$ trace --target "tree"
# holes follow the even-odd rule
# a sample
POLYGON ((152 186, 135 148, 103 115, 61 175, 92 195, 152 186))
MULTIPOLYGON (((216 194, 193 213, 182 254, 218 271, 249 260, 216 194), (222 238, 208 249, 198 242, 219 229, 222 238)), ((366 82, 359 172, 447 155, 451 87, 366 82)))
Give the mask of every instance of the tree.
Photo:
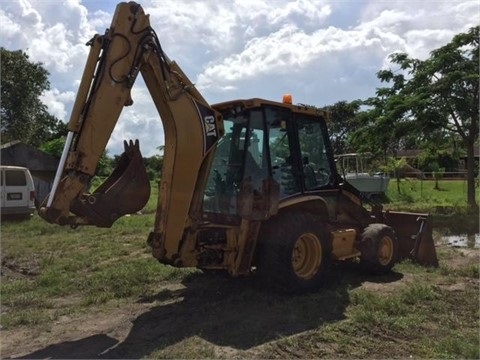
MULTIPOLYGON (((116 163, 115 159, 108 155, 108 150, 104 150, 104 151, 98 162, 96 170, 96 176, 103 177, 108 177, 112 173, 116 163)), ((53 139, 42 144, 39 148, 43 151, 60 159, 65 145, 66 139, 65 135, 57 138, 53 139)))
POLYGON ((388 165, 390 156, 395 156, 397 150, 404 149, 418 148, 424 141, 423 131, 418 126, 413 116, 409 103, 402 92, 404 89, 406 81, 403 73, 395 74, 390 70, 382 70, 377 73, 377 77, 384 82, 388 82, 390 86, 378 88, 375 97, 368 98, 361 103, 365 110, 357 114, 359 126, 349 135, 349 141, 354 148, 361 152, 370 152, 377 157, 382 157, 384 165, 388 165))
POLYGON ((0 48, 1 64, 1 103, 0 110, 2 143, 17 139, 33 146, 38 146, 44 142, 66 133, 66 125, 47 112, 46 106, 41 102, 40 97, 44 91, 49 89, 50 85, 48 80, 49 72, 39 63, 32 63, 27 54, 20 50, 14 51, 9 51, 2 47, 0 48))
POLYGON ((361 104, 361 100, 353 101, 352 102, 340 101, 324 109, 330 112, 330 121, 328 125, 331 142, 334 153, 339 154, 346 153, 354 150, 349 143, 349 136, 353 131, 359 127, 359 122, 357 117, 361 104))
POLYGON ((400 183, 402 169, 407 165, 406 159, 404 158, 397 159, 393 157, 389 157, 386 164, 383 168, 383 170, 388 174, 392 172, 396 179, 397 191, 400 195, 401 192, 400 183))
POLYGON ((162 173, 163 161, 164 145, 162 145, 155 148, 160 152, 160 153, 143 159, 146 170, 150 180, 157 180, 161 178, 162 173))
POLYGON ((373 154, 374 158, 381 158, 386 165, 388 155, 394 153, 394 149, 398 149, 397 138, 395 131, 393 131, 396 118, 391 116, 386 112, 385 105, 385 100, 381 98, 372 98, 365 100, 363 104, 368 106, 368 109, 362 112, 357 115, 360 126, 350 132, 348 139, 350 144, 356 152, 373 154))
POLYGON ((451 42, 431 52, 429 58, 425 60, 414 59, 403 53, 396 53, 391 56, 392 63, 399 65, 402 73, 398 74, 390 70, 383 70, 378 73, 379 78, 384 81, 392 83, 392 88, 395 92, 394 96, 389 97, 390 104, 396 101, 398 106, 398 119, 407 120, 415 124, 415 128, 421 130, 425 137, 435 141, 449 137, 459 136, 467 153, 467 202, 471 208, 478 209, 475 197, 475 164, 474 149, 479 137, 479 74, 478 70, 479 58, 479 27, 477 26, 464 33, 456 35, 451 42))
POLYGON ((163 163, 163 156, 159 155, 153 155, 153 156, 145 158, 143 158, 144 164, 148 175, 150 180, 157 180, 161 178, 161 175, 163 163))
POLYGON ((40 145, 39 149, 49 154, 59 158, 61 157, 66 140, 66 136, 62 136, 48 141, 40 145))

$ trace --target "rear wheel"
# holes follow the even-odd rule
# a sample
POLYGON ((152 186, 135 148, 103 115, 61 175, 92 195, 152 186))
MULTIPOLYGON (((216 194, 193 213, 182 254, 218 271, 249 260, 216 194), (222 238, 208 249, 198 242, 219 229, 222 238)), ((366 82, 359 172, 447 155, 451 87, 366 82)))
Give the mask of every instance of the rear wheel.
POLYGON ((384 274, 390 271, 397 261, 398 255, 398 241, 394 231, 389 225, 379 224, 370 224, 364 231, 361 236, 362 254, 360 258, 362 267, 366 271, 373 274, 384 274))
POLYGON ((259 235, 259 244, 257 260, 257 271, 264 283, 268 286, 282 291, 298 293, 317 290, 323 282, 330 258, 331 241, 328 233, 321 222, 309 213, 300 213, 288 212, 274 218, 263 225, 259 235))

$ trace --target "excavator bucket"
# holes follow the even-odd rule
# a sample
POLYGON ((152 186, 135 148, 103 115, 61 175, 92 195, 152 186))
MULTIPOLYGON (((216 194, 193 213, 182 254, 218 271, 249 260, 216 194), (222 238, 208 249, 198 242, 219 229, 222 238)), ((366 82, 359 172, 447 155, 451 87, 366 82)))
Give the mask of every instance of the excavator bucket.
POLYGON ((399 242, 399 255, 400 259, 409 258, 424 266, 429 266, 438 267, 438 260, 432 235, 432 220, 428 214, 423 214, 403 212, 385 211, 384 216, 386 223, 394 229, 397 235, 399 242))
POLYGON ((144 165, 139 147, 138 139, 134 143, 130 140, 129 144, 124 140, 125 151, 120 157, 118 164, 110 176, 91 194, 83 194, 80 198, 73 202, 70 210, 75 214, 86 219, 88 224, 92 224, 101 227, 109 227, 122 215, 134 213, 142 209, 146 204, 150 196, 150 182, 144 165))

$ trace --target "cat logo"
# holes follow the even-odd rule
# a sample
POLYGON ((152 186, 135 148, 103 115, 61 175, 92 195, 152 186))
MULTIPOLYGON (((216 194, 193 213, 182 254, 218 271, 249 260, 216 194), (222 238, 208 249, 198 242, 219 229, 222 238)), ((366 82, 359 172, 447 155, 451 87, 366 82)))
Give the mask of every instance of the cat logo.
POLYGON ((214 116, 209 115, 209 116, 204 117, 205 129, 206 136, 217 136, 215 120, 214 116))
POLYGON ((218 133, 216 120, 215 116, 215 112, 210 108, 195 100, 193 100, 198 112, 198 120, 203 128, 203 132, 204 144, 203 153, 205 154, 215 145, 218 140, 218 133))

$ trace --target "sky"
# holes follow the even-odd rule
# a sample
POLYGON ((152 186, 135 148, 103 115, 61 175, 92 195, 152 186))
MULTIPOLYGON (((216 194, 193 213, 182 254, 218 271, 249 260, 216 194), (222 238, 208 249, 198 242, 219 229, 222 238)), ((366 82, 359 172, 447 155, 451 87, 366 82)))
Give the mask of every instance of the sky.
MULTIPOLYGON (((451 41, 452 37, 480 23, 480 0, 297 0, 293 1, 281 0, 146 0, 140 2, 159 38, 163 49, 170 59, 175 60, 209 103, 258 97, 280 102, 284 93, 292 94, 294 103, 302 103, 321 107, 345 100, 365 99, 375 95, 375 89, 381 85, 376 76, 377 71, 387 68, 396 69, 389 61, 389 55, 395 52, 405 52, 415 58, 426 59, 431 51, 451 41)), ((110 25, 117 1, 82 0, 1 0, 0 5, 0 46, 12 51, 20 49, 27 53, 33 62, 41 62, 49 72, 50 89, 43 94, 42 99, 50 113, 63 121, 68 122, 89 49, 85 44, 95 33, 103 34, 110 25)), ((124 109, 107 146, 109 155, 121 154, 124 139, 139 139, 144 157, 159 154, 158 147, 164 144, 163 130, 160 118, 140 75, 132 90, 133 106, 124 109)))

